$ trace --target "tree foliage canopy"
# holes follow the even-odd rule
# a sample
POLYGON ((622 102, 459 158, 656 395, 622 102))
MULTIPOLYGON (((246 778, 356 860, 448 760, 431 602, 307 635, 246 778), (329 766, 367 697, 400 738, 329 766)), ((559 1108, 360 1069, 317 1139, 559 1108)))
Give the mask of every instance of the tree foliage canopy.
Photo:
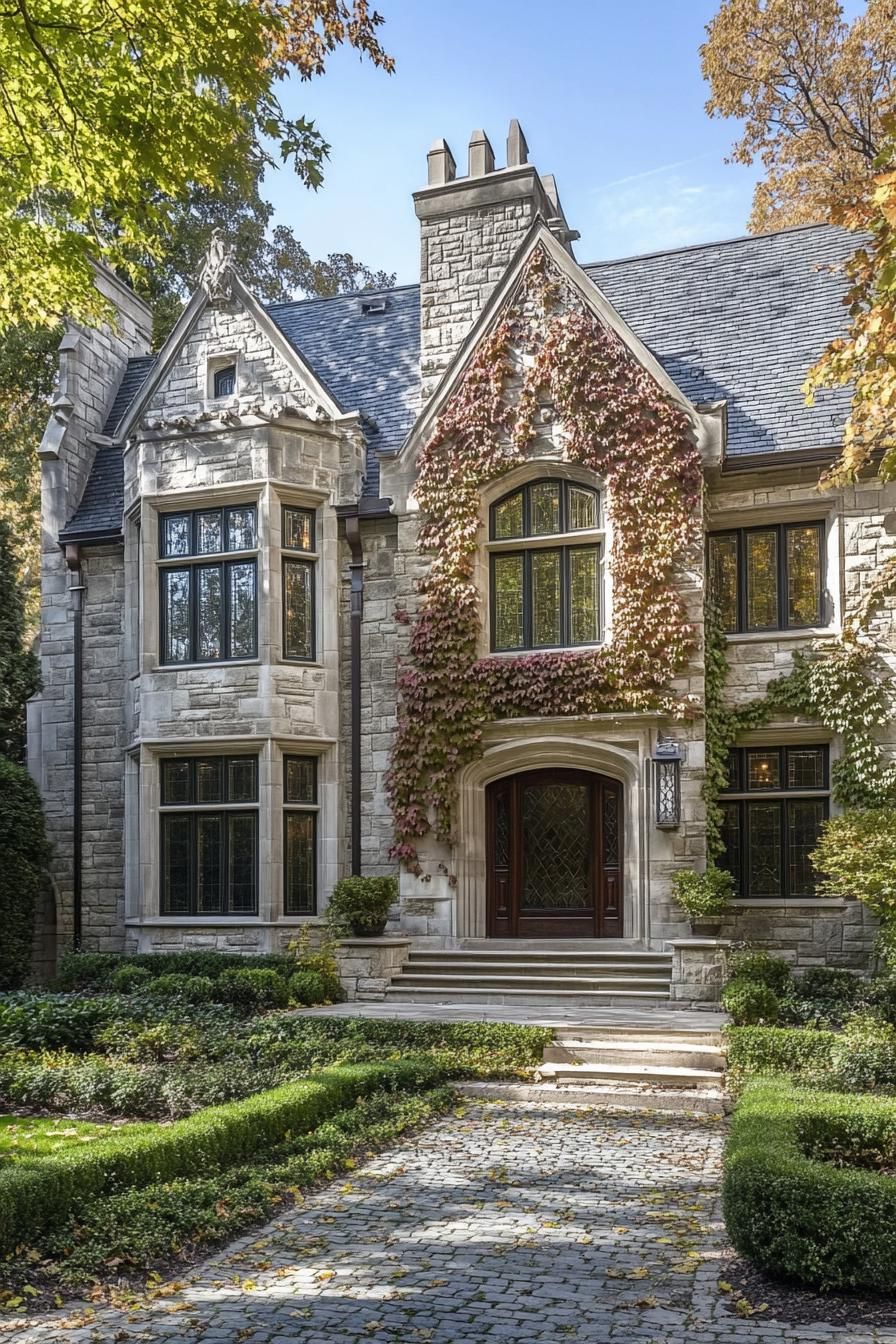
POLYGON ((34 654, 25 649, 25 622, 24 597, 18 574, 18 561, 11 528, 0 518, 0 754, 18 762, 23 757, 25 738, 25 703, 38 690, 40 682, 37 661, 34 654))
POLYGON ((89 262, 95 256, 136 278, 140 256, 159 257, 179 206, 190 188, 214 192, 221 181, 230 181, 248 197, 261 166, 273 162, 270 143, 308 185, 317 186, 328 147, 312 121, 287 118, 277 97, 277 85, 292 72, 304 79, 322 73, 328 54, 346 42, 385 70, 393 64, 376 37, 382 19, 365 0, 130 0, 14 0, 0 14, 0 328, 14 323, 53 326, 63 313, 88 323, 103 315, 89 262))
POLYGON ((847 23, 839 0, 724 0, 701 49, 703 72, 710 85, 709 114, 742 119, 743 131, 732 152, 736 162, 763 164, 765 176, 756 189, 750 228, 756 230, 826 220, 858 233, 856 252, 846 265, 848 329, 822 352, 803 387, 809 402, 819 388, 843 385, 853 387, 853 404, 840 459, 823 480, 826 485, 852 482, 877 450, 882 456, 880 471, 885 479, 896 478, 896 141, 896 6, 892 0, 868 0, 863 12, 847 23))

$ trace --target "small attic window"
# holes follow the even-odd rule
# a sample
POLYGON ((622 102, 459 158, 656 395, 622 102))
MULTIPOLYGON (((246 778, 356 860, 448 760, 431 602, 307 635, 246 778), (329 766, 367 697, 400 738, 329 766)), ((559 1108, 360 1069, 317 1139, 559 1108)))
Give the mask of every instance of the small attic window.
POLYGON ((222 398, 231 396, 235 393, 236 379, 236 363, 230 363, 213 371, 213 397, 222 398))
POLYGON ((369 315, 385 313, 388 308, 388 300, 386 296, 378 296, 362 297, 360 301, 360 307, 362 314, 369 315))

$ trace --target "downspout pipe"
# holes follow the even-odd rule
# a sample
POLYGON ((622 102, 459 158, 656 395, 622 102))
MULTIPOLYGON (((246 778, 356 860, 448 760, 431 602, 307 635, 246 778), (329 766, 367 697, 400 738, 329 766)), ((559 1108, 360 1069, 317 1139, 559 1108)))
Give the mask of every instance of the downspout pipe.
POLYGON ((351 707, 350 752, 351 794, 350 801, 351 823, 351 872, 353 876, 361 876, 361 641, 364 589, 364 560, 359 514, 347 514, 345 518, 346 537, 350 551, 350 691, 351 707))
POLYGON ((82 804, 83 782, 83 600, 85 589, 81 565, 80 547, 76 544, 66 544, 65 557, 70 576, 69 591, 71 598, 73 621, 73 827, 72 835, 73 863, 72 889, 73 893, 73 946, 76 951, 82 947, 83 911, 82 899, 83 873, 83 808, 82 804))

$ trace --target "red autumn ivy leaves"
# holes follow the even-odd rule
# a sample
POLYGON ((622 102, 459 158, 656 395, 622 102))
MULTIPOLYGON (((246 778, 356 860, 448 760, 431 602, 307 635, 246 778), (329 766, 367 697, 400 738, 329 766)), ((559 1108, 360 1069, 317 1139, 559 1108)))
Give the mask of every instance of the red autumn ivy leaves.
POLYGON ((693 650, 694 633, 675 583, 676 562, 698 539, 702 473, 688 418, 612 333, 593 317, 540 250, 533 254, 513 303, 494 332, 482 342, 419 457, 416 493, 423 518, 418 545, 433 556, 429 573, 420 586, 421 606, 412 623, 409 657, 399 671, 399 720, 387 785, 395 823, 394 856, 419 873, 417 842, 432 829, 440 841, 451 838, 458 770, 480 755, 482 726, 491 719, 657 709, 672 712, 677 703, 670 684, 693 650), (476 656, 483 610, 473 576, 481 522, 482 488, 527 460, 544 407, 562 428, 565 460, 589 469, 605 482, 614 532, 610 559, 614 612, 611 642, 597 649, 482 658, 476 656))

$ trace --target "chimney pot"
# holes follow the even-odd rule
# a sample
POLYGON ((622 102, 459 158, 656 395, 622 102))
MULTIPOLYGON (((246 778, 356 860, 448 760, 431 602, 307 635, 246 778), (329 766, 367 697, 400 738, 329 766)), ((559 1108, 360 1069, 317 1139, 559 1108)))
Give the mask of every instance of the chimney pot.
POLYGON ((528 162, 528 147, 525 137, 518 120, 513 119, 510 124, 507 140, 507 167, 522 166, 528 162))
POLYGON ((483 129, 473 130, 469 143, 468 162, 469 177, 474 178, 484 176, 495 171, 495 159, 493 149, 483 129))
POLYGON ((440 185, 454 180, 456 176, 456 165, 452 152, 444 138, 435 140, 427 156, 428 176, 428 185, 440 185))

